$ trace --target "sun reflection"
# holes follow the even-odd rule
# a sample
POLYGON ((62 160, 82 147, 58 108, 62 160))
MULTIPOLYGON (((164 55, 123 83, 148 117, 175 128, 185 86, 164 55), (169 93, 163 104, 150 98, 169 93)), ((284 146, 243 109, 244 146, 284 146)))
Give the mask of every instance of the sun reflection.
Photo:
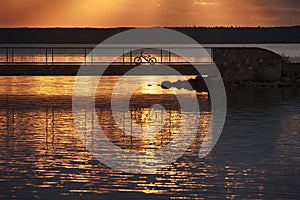
POLYGON ((162 88, 160 84, 165 81, 175 82, 179 80, 186 80, 190 77, 174 76, 141 76, 143 77, 138 77, 142 79, 143 85, 137 89, 136 93, 141 94, 175 94, 186 93, 186 91, 184 90, 179 90, 175 88, 170 88, 167 90, 162 88))
MULTIPOLYGON (((172 139, 178 132, 180 117, 180 112, 176 111, 170 111, 164 112, 161 110, 157 110, 150 108, 142 107, 144 108, 131 109, 131 117, 132 121, 142 128, 139 133, 135 133, 135 137, 130 141, 137 141, 137 143, 132 145, 139 145, 139 152, 144 150, 149 151, 153 151, 153 149, 161 148, 172 140, 172 139)), ((129 123, 130 119, 124 119, 125 126, 131 125, 129 123)), ((126 137, 132 137, 130 134, 126 137)), ((131 131, 137 131, 129 129, 131 131)))

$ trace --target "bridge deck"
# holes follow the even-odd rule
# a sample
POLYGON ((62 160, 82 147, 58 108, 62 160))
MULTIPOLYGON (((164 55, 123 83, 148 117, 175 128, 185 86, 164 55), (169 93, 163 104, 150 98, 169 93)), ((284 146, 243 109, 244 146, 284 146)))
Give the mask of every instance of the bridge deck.
MULTIPOLYGON (((0 65, 0 75, 4 76, 17 75, 57 75, 61 76, 68 75, 66 76, 72 75, 70 76, 76 75, 81 65, 63 65, 58 65, 0 65)), ((103 75, 110 76, 117 75, 115 76, 123 75, 127 72, 135 67, 135 65, 112 65, 108 67, 103 65, 87 65, 85 69, 86 69, 85 75, 97 75, 95 68, 107 67, 103 75)), ((170 65, 170 67, 174 69, 178 72, 183 75, 200 75, 199 71, 194 67, 201 67, 201 75, 207 76, 209 73, 211 77, 216 74, 212 70, 211 64, 192 65, 190 64, 183 64, 181 65, 170 65)), ((142 65, 146 69, 141 73, 137 75, 166 75, 164 71, 159 72, 159 65, 153 65, 158 68, 153 74, 152 71, 147 70, 148 65, 142 65)))

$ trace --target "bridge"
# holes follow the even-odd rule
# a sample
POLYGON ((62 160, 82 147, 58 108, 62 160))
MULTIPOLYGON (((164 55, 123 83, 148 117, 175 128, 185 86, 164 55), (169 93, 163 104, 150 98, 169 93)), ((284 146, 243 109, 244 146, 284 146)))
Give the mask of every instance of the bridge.
POLYGON ((92 44, 28 44, 24 45, 16 44, 0 44, 0 75, 76 75, 81 65, 92 67, 104 67, 109 66, 103 75, 122 75, 138 65, 166 65, 176 70, 183 75, 200 75, 194 66, 201 67, 202 75, 209 74, 213 75, 217 72, 212 72, 212 66, 215 62, 223 78, 226 82, 245 81, 275 81, 281 78, 281 56, 269 50, 252 47, 212 47, 206 46, 202 55, 195 55, 197 45, 190 45, 172 46, 168 45, 164 46, 159 45, 159 49, 154 45, 148 45, 147 48, 138 48, 134 46, 128 45, 106 47, 104 51, 100 54, 93 51, 96 45, 92 44), (188 56, 187 60, 175 53, 183 50, 188 56), (119 55, 113 60, 115 54, 119 55))
POLYGON ((75 75, 81 65, 97 67, 103 67, 109 65, 110 67, 106 70, 105 75, 122 75, 131 69, 138 65, 146 65, 150 64, 155 65, 166 65, 170 66, 182 74, 187 75, 200 74, 190 64, 200 66, 204 69, 209 67, 213 61, 211 57, 212 48, 205 48, 206 52, 202 55, 193 55, 196 46, 171 47, 167 46, 163 48, 158 49, 152 44, 149 48, 139 49, 130 45, 119 47, 115 47, 105 48, 105 54, 99 54, 93 50, 96 45, 86 44, 67 44, 60 45, 56 44, 52 45, 38 45, 4 45, 0 46, 0 75, 75 75), (184 51, 188 51, 189 56, 188 61, 172 52, 180 50, 184 51), (116 52, 119 56, 115 59, 113 59, 116 52))

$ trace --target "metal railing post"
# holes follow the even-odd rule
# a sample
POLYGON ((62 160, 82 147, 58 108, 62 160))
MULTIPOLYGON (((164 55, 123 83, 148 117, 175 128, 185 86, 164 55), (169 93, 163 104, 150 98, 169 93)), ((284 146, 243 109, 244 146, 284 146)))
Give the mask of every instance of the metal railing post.
POLYGON ((122 63, 123 61, 123 67, 125 65, 125 61, 124 48, 122 48, 122 60, 123 58, 122 63))
POLYGON ((92 48, 91 53, 91 65, 95 64, 93 62, 93 58, 94 50, 92 48))
POLYGON ((10 49, 6 48, 6 56, 7 66, 9 62, 9 50, 10 49))
POLYGON ((84 48, 84 62, 86 66, 87 60, 87 55, 86 48, 84 48))
POLYGON ((132 65, 132 49, 130 47, 130 65, 132 65))
POLYGON ((52 61, 52 65, 54 65, 54 52, 52 51, 54 51, 52 47, 51 53, 52 61))
POLYGON ((169 58, 169 66, 171 63, 171 51, 169 47, 168 58, 169 56, 168 60, 169 58))
POLYGON ((48 63, 48 59, 47 52, 47 48, 45 48, 45 53, 46 59, 45 57, 46 66, 48 63))
POLYGON ((14 63, 14 48, 11 48, 12 52, 11 51, 12 55, 12 66, 14 63))

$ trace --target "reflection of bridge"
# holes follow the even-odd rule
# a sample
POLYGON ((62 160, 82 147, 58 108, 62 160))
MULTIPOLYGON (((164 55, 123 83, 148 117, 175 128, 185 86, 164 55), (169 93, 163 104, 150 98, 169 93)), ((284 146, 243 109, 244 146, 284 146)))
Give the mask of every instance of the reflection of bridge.
MULTIPOLYGON (((125 117, 126 110, 116 113, 122 120, 122 127, 114 129, 117 126, 112 118, 114 118, 109 108, 96 108, 96 116, 92 111, 87 108, 80 109, 84 117, 81 118, 82 124, 76 128, 86 133, 83 139, 86 140, 89 134, 95 141, 99 141, 99 130, 95 124, 99 123, 108 137, 112 137, 112 141, 124 148, 141 148, 145 149, 150 148, 148 143, 152 144, 151 148, 159 148, 169 143, 174 136, 178 134, 179 120, 181 115, 179 111, 175 110, 167 110, 165 114, 159 110, 152 110, 148 107, 134 108, 130 108, 128 118, 125 117), (153 138, 147 138, 144 132, 137 132, 146 127, 150 128, 153 138), (143 141, 143 145, 141 145, 140 141, 143 141), (142 129, 136 129, 137 126, 142 129)), ((60 145, 64 145, 66 140, 70 141, 76 133, 75 127, 73 123, 73 117, 71 108, 60 105, 36 106, 38 107, 19 106, 15 104, 11 104, 7 103, 6 106, 0 107, 0 136, 0 140, 5 146, 6 156, 11 157, 18 151, 18 144, 27 141, 19 137, 25 138, 31 141, 39 141, 39 144, 33 143, 35 145, 41 145, 39 150, 46 152, 60 145)))

